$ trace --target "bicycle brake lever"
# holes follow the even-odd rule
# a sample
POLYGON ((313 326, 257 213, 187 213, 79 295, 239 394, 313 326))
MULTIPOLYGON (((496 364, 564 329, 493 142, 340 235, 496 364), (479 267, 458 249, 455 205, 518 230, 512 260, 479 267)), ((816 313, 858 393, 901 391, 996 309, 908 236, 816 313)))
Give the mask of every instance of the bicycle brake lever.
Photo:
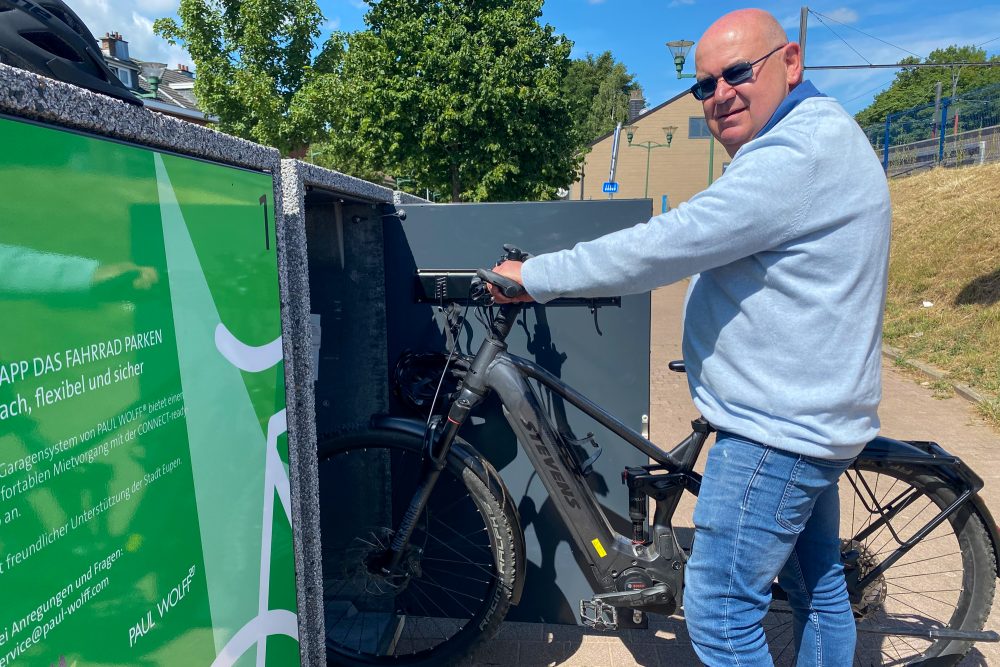
POLYGON ((493 297, 486 287, 486 282, 477 276, 472 279, 470 285, 470 298, 475 304, 485 306, 491 306, 495 303, 493 297))

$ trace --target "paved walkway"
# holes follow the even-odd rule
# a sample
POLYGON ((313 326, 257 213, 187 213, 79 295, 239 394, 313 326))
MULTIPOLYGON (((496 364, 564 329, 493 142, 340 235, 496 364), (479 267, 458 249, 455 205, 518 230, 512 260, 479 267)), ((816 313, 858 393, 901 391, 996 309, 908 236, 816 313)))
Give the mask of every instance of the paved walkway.
MULTIPOLYGON (((649 630, 614 633, 598 633, 577 627, 526 623, 505 623, 498 636, 468 661, 469 665, 513 666, 526 667, 558 665, 596 667, 686 667, 700 664, 692 650, 681 617, 651 617, 649 630)), ((884 365, 884 397, 880 412, 884 434, 903 439, 936 441, 965 460, 984 478, 986 485, 982 493, 988 506, 1000 517, 1000 434, 978 418, 970 403, 959 397, 942 400, 933 398, 931 390, 899 372, 887 361, 884 365)), ((666 362, 680 358, 680 320, 685 284, 676 284, 656 291, 653 295, 651 370, 651 439, 663 443, 677 441, 690 430, 689 421, 694 416, 683 375, 667 371, 666 362)), ((962 667, 1000 664, 1000 644, 980 644, 961 662, 962 667)), ((1000 611, 996 602, 986 628, 1000 631, 1000 611)), ((691 507, 681 507, 677 514, 677 525, 689 525, 691 507)))

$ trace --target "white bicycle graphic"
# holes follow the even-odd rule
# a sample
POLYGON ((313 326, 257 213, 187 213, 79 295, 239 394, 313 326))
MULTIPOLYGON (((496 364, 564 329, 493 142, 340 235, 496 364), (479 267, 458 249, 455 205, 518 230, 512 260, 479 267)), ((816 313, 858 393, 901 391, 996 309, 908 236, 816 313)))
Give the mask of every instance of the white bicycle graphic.
MULTIPOLYGON (((269 609, 268 593, 270 585, 272 526, 275 492, 291 524, 290 481, 277 449, 277 439, 287 431, 286 410, 282 409, 269 418, 267 430, 265 461, 263 514, 259 600, 258 615, 237 631, 214 660, 211 667, 229 667, 250 649, 257 645, 257 667, 266 665, 266 638, 275 635, 286 635, 298 641, 297 615, 291 611, 269 609)), ((219 352, 234 366, 245 372, 260 372, 276 366, 282 359, 282 340, 280 336, 270 343, 259 347, 251 347, 236 339, 221 322, 216 329, 215 340, 219 352)))

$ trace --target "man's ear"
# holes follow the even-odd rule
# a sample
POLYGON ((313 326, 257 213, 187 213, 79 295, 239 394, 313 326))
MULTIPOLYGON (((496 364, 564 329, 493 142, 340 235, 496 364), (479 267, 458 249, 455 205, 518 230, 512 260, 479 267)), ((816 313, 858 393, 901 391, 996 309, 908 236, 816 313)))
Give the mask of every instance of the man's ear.
POLYGON ((784 62, 786 69, 787 82, 790 88, 791 88, 801 83, 803 76, 803 69, 802 56, 800 46, 797 42, 791 42, 784 48, 784 62))

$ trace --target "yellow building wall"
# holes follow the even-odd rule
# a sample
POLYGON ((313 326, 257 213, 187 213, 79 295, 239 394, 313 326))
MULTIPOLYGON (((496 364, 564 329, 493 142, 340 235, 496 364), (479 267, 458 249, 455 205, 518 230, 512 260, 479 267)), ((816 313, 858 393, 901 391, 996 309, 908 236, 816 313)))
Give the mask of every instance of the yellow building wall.
MULTIPOLYGON (((633 138, 633 146, 629 146, 624 129, 621 134, 615 178, 620 188, 613 198, 620 199, 643 198, 647 165, 647 150, 634 145, 640 142, 667 143, 663 127, 676 126, 670 147, 654 148, 648 152, 649 159, 648 196, 651 200, 654 215, 661 213, 663 195, 668 195, 668 205, 672 208, 708 187, 710 144, 714 149, 713 180, 722 175, 724 165, 731 160, 721 144, 708 138, 689 138, 689 117, 703 118, 702 105, 688 93, 678 98, 638 118, 634 123, 636 130, 633 138)), ((582 180, 572 184, 569 199, 607 199, 608 195, 602 192, 602 184, 608 180, 613 139, 613 134, 594 144, 585 161, 582 180)))

